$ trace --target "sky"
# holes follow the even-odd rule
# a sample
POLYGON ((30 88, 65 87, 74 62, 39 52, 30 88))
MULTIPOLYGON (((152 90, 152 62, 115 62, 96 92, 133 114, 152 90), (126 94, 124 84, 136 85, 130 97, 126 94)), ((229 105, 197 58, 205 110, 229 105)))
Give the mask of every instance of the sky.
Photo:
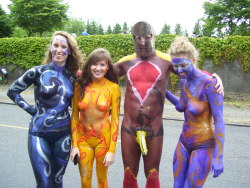
MULTIPOLYGON (((63 0, 64 2, 69 4, 70 8, 69 9, 68 15, 73 18, 80 18, 84 21, 90 20, 94 20, 103 26, 105 31, 109 25, 113 28, 116 23, 118 23, 122 26, 125 21, 129 27, 133 26, 136 22, 141 21, 147 21, 155 28, 156 34, 160 33, 165 23, 169 25, 173 31, 176 24, 181 24, 183 30, 187 30, 190 36, 198 19, 204 16, 204 10, 202 7, 203 3, 209 0, 152 0, 154 1, 146 0, 128 0, 124 1, 118 0, 63 0)), ((5 11, 9 13, 8 7, 6 6, 12 2, 9 0, 1 0, 0 3, 5 11)))

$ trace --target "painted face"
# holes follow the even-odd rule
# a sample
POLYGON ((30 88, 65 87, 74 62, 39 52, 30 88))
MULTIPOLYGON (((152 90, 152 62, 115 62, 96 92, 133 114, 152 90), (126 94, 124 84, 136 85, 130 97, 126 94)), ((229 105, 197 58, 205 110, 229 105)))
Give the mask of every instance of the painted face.
POLYGON ((132 34, 134 42, 134 44, 137 56, 139 56, 143 58, 146 58, 151 55, 155 52, 155 40, 154 33, 150 25, 151 24, 149 24, 145 22, 139 22, 133 26, 132 30, 132 34))
POLYGON ((175 71, 181 78, 182 79, 187 79, 193 71, 194 70, 194 66, 192 61, 188 59, 184 58, 172 58, 172 61, 173 67, 175 71))
POLYGON ((100 61, 96 62, 98 63, 94 63, 90 66, 90 70, 94 80, 99 80, 103 78, 107 72, 108 70, 108 62, 107 64, 106 60, 102 60, 100 61))
POLYGON ((68 56, 69 52, 69 47, 68 42, 66 38, 60 35, 56 35, 58 36, 55 36, 52 42, 50 49, 52 56, 53 61, 58 65, 60 66, 64 65, 68 56))

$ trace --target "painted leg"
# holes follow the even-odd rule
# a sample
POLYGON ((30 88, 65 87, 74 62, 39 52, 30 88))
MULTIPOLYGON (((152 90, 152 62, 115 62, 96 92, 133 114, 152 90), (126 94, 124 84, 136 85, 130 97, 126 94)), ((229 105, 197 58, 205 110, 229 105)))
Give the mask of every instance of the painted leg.
POLYGON ((189 156, 188 152, 181 142, 179 141, 176 147, 174 155, 173 163, 173 167, 174 183, 174 188, 183 188, 186 180, 188 170, 189 160, 189 156))
POLYGON ((162 150, 163 136, 156 136, 158 137, 147 138, 148 152, 148 154, 144 156, 143 155, 144 165, 144 171, 146 178, 147 176, 146 188, 160 188, 159 173, 159 167, 161 158, 162 150))
POLYGON ((81 146, 79 147, 80 153, 79 170, 80 171, 81 181, 82 188, 91 188, 92 186, 92 173, 93 169, 94 155, 94 149, 90 147, 85 147, 81 146))
POLYGON ((160 184, 159 177, 158 173, 156 169, 155 169, 151 170, 151 171, 147 179, 146 188, 160 188, 160 184))
POLYGON ((139 168, 139 164, 141 153, 139 145, 136 140, 136 137, 132 135, 125 132, 126 131, 121 131, 121 140, 122 154, 124 169, 124 174, 123 187, 126 188, 138 188, 137 177, 136 179, 138 172, 139 168))
POLYGON ((35 177, 36 178, 37 188, 44 188, 51 187, 51 175, 52 171, 51 156, 51 151, 49 143, 43 139, 39 137, 28 134, 28 148, 30 160, 32 165, 35 177))
POLYGON ((97 148, 95 149, 96 161, 96 171, 98 183, 98 188, 107 188, 108 186, 108 177, 107 179, 108 167, 106 166, 104 166, 103 162, 105 155, 107 152, 107 148, 97 148))
POLYGON ((67 136, 55 142, 52 146, 52 153, 53 161, 52 168, 53 176, 52 187, 55 188, 62 188, 63 186, 63 176, 65 172, 68 163, 70 152, 71 144, 71 140, 70 136, 67 136))
POLYGON ((136 177, 133 173, 130 168, 126 168, 124 171, 124 177, 123 184, 123 188, 138 188, 137 178, 136 177))
POLYGON ((209 173, 211 169, 212 157, 214 149, 214 148, 209 147, 211 148, 202 149, 198 149, 192 152, 191 155, 190 159, 190 163, 188 171, 187 181, 185 183, 185 187, 192 187, 199 188, 203 187, 204 184, 209 173))

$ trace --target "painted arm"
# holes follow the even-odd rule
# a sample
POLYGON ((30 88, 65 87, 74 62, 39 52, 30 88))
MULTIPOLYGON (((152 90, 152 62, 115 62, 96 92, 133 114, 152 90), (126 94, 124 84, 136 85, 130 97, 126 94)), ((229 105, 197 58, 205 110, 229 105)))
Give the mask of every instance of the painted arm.
POLYGON ((119 122, 120 104, 120 90, 119 85, 115 84, 112 89, 112 96, 111 103, 112 101, 111 118, 111 141, 110 145, 109 152, 115 153, 116 148, 116 144, 118 135, 119 127, 119 122))
POLYGON ((79 91, 80 89, 78 84, 77 81, 74 85, 74 94, 72 98, 72 107, 71 124, 71 130, 72 142, 72 146, 73 148, 78 147, 77 140, 78 142, 78 131, 79 115, 79 110, 78 105, 79 95, 79 91))
POLYGON ((225 128, 223 116, 223 106, 224 100, 222 95, 221 94, 217 94, 214 87, 215 83, 215 81, 213 82, 207 83, 206 87, 207 89, 206 94, 212 113, 212 114, 214 121, 215 130, 214 134, 215 140, 215 148, 212 161, 212 165, 213 177, 217 177, 222 173, 223 173, 224 168, 223 161, 223 152, 225 136, 225 128))
POLYGON ((115 84, 112 89, 112 93, 111 106, 112 104, 111 111, 111 133, 110 146, 109 150, 106 154, 103 162, 105 166, 109 166, 114 163, 114 158, 116 147, 117 140, 118 136, 119 126, 119 121, 120 103, 120 90, 119 85, 115 84))
POLYGON ((176 96, 169 91, 167 89, 165 97, 175 106, 176 110, 180 112, 184 112, 185 110, 185 108, 182 101, 181 100, 181 99, 176 96))
POLYGON ((75 155, 81 156, 80 155, 80 153, 77 142, 78 142, 78 131, 79 113, 78 103, 79 97, 79 90, 80 90, 79 86, 77 82, 75 82, 74 87, 74 94, 72 98, 72 107, 71 124, 71 130, 72 144, 72 148, 70 156, 71 161, 74 162, 74 159, 75 155))
POLYGON ((22 92, 27 89, 30 85, 34 83, 36 76, 37 72, 35 68, 33 68, 29 70, 22 76, 20 78, 13 82, 13 83, 9 88, 7 94, 10 99, 16 104, 27 112, 31 115, 35 115, 37 111, 37 109, 32 105, 28 104, 20 94, 22 92))
POLYGON ((119 62, 114 64, 114 69, 116 70, 118 77, 124 76, 125 74, 123 67, 123 62, 119 62))

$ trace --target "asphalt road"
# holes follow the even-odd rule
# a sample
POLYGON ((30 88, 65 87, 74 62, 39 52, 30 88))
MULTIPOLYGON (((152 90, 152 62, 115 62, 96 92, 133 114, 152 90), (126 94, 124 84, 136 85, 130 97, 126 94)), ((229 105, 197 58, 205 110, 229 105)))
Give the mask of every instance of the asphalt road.
MULTIPOLYGON (((28 155, 27 146, 27 137, 29 120, 30 118, 28 114, 15 105, 10 105, 0 104, 0 188, 35 188, 35 181, 28 155)), ((218 178, 214 178, 210 174, 204 186, 206 188, 238 188, 236 187, 245 188, 249 187, 250 177, 250 127, 244 127, 226 126, 226 133, 224 157, 224 173, 218 178)), ((177 142, 181 129, 182 122, 178 121, 172 121, 168 120, 164 122, 164 143, 160 169, 160 180, 162 188, 171 188, 173 185, 172 170, 172 158, 175 146, 177 142)), ((109 169, 109 188, 122 188, 123 173, 123 169, 120 146, 120 138, 117 145, 117 150, 115 162, 109 169)), ((66 171, 64 178, 64 188, 80 188, 80 180, 78 170, 79 169, 70 162, 66 171)), ((138 178, 139 187, 144 188, 146 180, 143 173, 143 166, 141 162, 138 178)), ((97 187, 96 183, 95 172, 93 175, 93 188, 97 187)))

